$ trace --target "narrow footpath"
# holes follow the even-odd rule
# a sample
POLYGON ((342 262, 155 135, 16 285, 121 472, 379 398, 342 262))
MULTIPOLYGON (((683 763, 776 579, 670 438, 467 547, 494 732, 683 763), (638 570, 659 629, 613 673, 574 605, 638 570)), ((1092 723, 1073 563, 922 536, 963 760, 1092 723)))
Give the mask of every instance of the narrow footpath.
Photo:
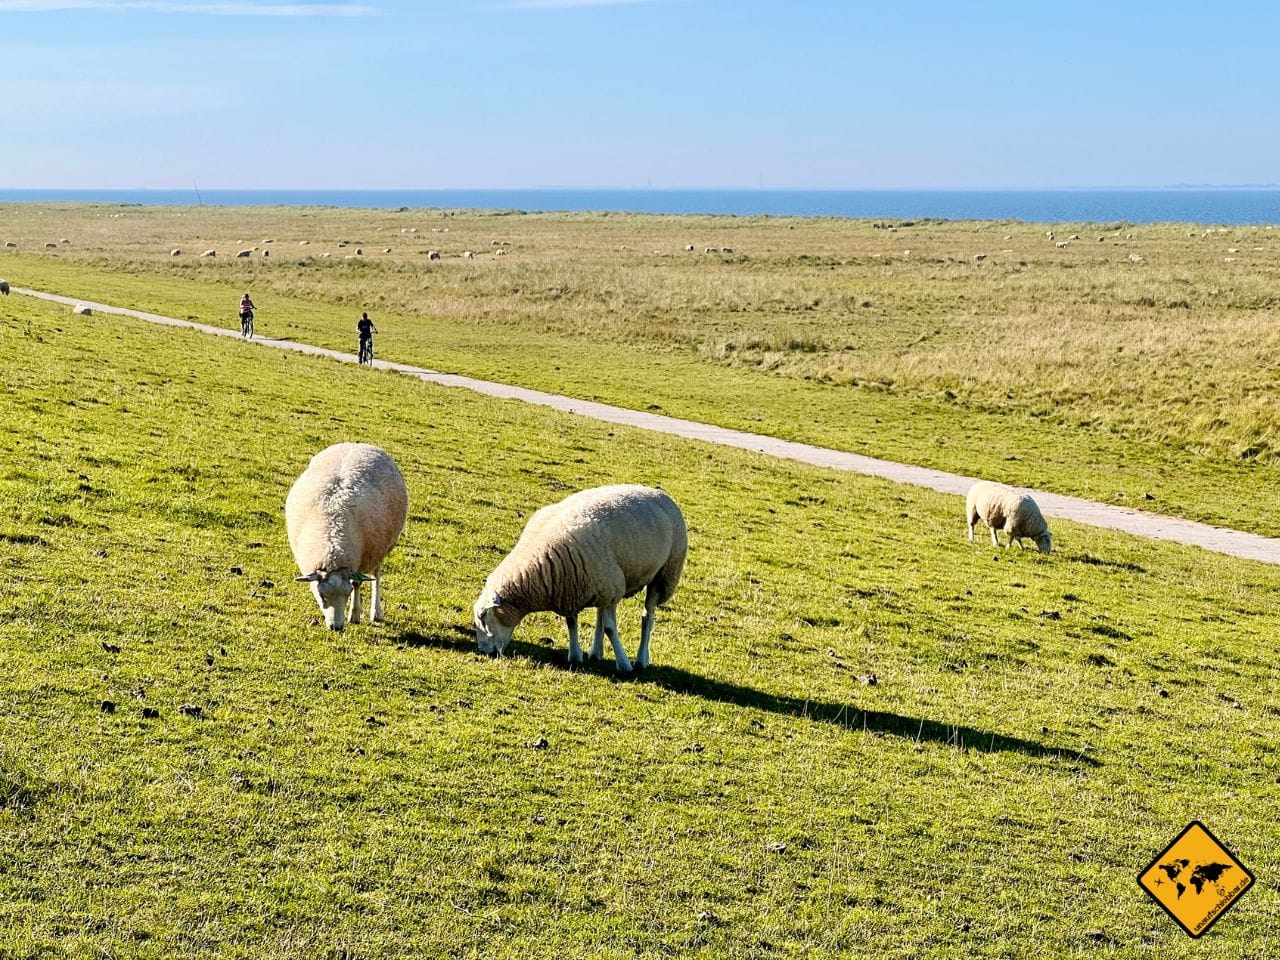
MULTIPOLYGON (((965 495, 974 478, 701 423, 436 371, 400 363, 374 359, 374 368, 394 371, 442 386, 461 388, 497 398, 518 400, 608 422, 756 452, 827 468, 870 475, 950 494, 965 495)), ((1280 540, 1253 534, 1037 490, 1029 490, 1045 515, 1154 539, 1167 540, 1251 560, 1280 565, 1280 540)), ((163 325, 188 328, 214 335, 240 339, 240 331, 28 289, 14 288, 11 292, 71 306, 84 305, 97 312, 124 315, 163 325)), ((287 340, 253 339, 255 345, 293 351, 356 364, 356 355, 287 340)))

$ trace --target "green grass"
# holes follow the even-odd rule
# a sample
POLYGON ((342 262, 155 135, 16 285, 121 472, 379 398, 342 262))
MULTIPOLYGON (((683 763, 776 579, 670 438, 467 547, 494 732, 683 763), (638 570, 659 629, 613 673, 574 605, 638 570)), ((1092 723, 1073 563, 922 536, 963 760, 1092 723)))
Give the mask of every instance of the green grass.
POLYGON ((1063 225, 1057 235, 1084 237, 1060 251, 1034 225, 924 222, 888 229, 863 221, 598 215, 506 215, 437 211, 392 212, 307 209, 124 208, 116 206, 8 205, 0 209, 0 232, 21 245, 0 257, 0 272, 13 282, 232 325, 238 294, 253 290, 262 331, 354 350, 352 327, 361 308, 371 310, 382 331, 380 356, 864 453, 1280 536, 1280 509, 1275 498, 1280 340, 1274 333, 1275 233, 1259 228, 1231 228, 1226 234, 1181 226, 1063 225), (273 258, 238 259, 227 254, 270 237, 273 258), (41 240, 62 236, 73 243, 45 253, 41 240), (703 245, 732 246, 733 254, 702 254, 703 245), (439 247, 446 259, 429 262, 426 249, 439 247), (489 243, 509 239, 502 258, 489 243), (359 244, 366 255, 343 260, 359 244), (194 256, 212 246, 218 258, 194 256))
MULTIPOLYGON (((5 589, 0 595, 0 956, 507 957, 1166 956, 1189 949, 1183 935, 1135 885, 1136 873, 1194 816, 1209 824, 1262 881, 1194 950, 1215 958, 1265 955, 1277 948, 1275 743, 1280 727, 1274 660, 1280 570, 1059 522, 1052 556, 968 543, 959 499, 604 425, 368 371, 111 317, 72 318, 65 309, 12 297, 0 303, 5 589), (653 669, 624 681, 607 668, 565 669, 563 625, 542 615, 518 628, 513 656, 495 662, 473 654, 469 604, 532 510, 581 486, 618 481, 660 483, 684 507, 692 544, 683 584, 655 630, 653 669), (411 487, 410 525, 387 570, 388 621, 331 635, 293 572, 281 521, 285 491, 316 449, 346 438, 378 442, 397 458, 411 487)), ((635 650, 640 609, 632 600, 621 611, 624 641, 635 650)))

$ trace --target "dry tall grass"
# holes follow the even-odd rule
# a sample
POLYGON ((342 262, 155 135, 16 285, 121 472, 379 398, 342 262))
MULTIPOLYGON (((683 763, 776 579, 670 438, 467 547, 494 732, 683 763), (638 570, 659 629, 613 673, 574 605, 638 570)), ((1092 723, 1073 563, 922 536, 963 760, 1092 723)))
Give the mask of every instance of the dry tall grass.
POLYGON ((1273 461, 1280 450, 1280 337, 1275 322, 1280 290, 1280 241, 1270 227, 1055 225, 1051 241, 1044 225, 1008 223, 876 223, 846 220, 443 211, 356 211, 325 208, 225 209, 13 204, 0 206, 0 241, 16 241, 20 253, 108 263, 122 270, 200 278, 369 309, 427 315, 476 324, 634 341, 781 375, 947 399, 973 408, 1007 410, 1184 447, 1212 457, 1273 461), (235 250, 270 247, 272 258, 234 259, 235 250), (70 238, 51 251, 42 244, 70 238))

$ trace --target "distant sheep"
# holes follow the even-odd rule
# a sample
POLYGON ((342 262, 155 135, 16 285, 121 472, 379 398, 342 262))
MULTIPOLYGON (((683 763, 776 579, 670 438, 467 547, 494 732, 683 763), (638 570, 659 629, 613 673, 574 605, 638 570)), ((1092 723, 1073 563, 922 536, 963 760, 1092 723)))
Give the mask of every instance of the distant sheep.
POLYGON ((427 255, 429 260, 440 260, 441 256, 440 252, 436 250, 428 250, 427 255))
POLYGON ((618 485, 585 489, 534 513, 512 551, 489 575, 473 609, 479 651, 500 656, 518 623, 531 612, 552 611, 565 618, 569 635, 569 662, 582 662, 583 655, 578 636, 578 617, 583 608, 597 607, 597 618, 590 656, 595 660, 603 656, 603 637, 608 634, 619 672, 631 672, 632 665, 620 641, 616 621, 617 602, 646 588, 637 666, 644 668, 650 663, 649 647, 657 609, 674 595, 687 555, 687 530, 680 509, 666 493, 648 486, 618 485))
POLYGON ((61 245, 69 245, 71 241, 66 238, 62 238, 57 242, 61 245))
POLYGON ((491 241, 491 246, 497 247, 502 245, 502 241, 495 239, 491 241))
POLYGON ((91 316, 92 312, 91 308, 83 304, 78 304, 73 307, 72 312, 74 315, 91 316))
POLYGON ((310 244, 310 240, 302 240, 297 244, 300 246, 305 246, 310 244))
POLYGON ((380 574, 383 562, 401 535, 408 513, 408 495, 402 475, 390 455, 376 446, 359 443, 338 443, 316 454, 290 489, 284 509, 290 547, 301 574, 295 580, 309 583, 330 630, 341 630, 347 622, 358 623, 362 615, 360 583, 372 581, 372 621, 381 621, 383 606, 380 574))
POLYGON ((170 255, 175 257, 181 255, 182 251, 180 248, 172 248, 170 254, 170 255))
POLYGON ((1130 253, 1128 256, 1128 260, 1135 263, 1139 262, 1143 262, 1144 258, 1140 255, 1136 253, 1130 253))
POLYGON ((507 250, 503 248, 498 248, 494 253, 495 256, 503 256, 507 254, 507 250))
POLYGON ((704 254, 713 254, 719 252, 718 248, 714 247, 704 247, 704 254))
POLYGON ((976 263, 980 263, 984 262, 987 258, 987 254, 981 253, 974 255, 973 260, 976 263))
POLYGON ((1001 546, 997 531, 1008 533, 1010 545, 1016 541, 1021 548, 1023 538, 1033 539, 1042 553, 1051 553, 1052 538, 1047 524, 1034 500, 1028 495, 1005 485, 980 480, 972 486, 967 495, 966 512, 969 539, 973 542, 975 525, 980 518, 988 526, 994 546, 1001 546))
POLYGON ((462 257, 466 259, 471 259, 474 257, 474 253, 472 251, 468 250, 463 252, 462 257))
POLYGON ((51 242, 46 242, 43 246, 47 249, 57 249, 58 244, 51 242))
POLYGON ((725 246, 720 248, 720 252, 725 254, 729 254, 733 253, 733 248, 725 246))
POLYGON ((1059 249, 1067 249, 1069 246, 1069 241, 1060 241, 1054 245, 1059 249))
POLYGON ((1045 235, 1050 241, 1054 240, 1055 234, 1053 230, 1048 230, 1045 235))
POLYGON ((6 280, 0 279, 0 294, 7 296, 10 294, 10 285, 6 280))
POLYGON ((216 249, 208 249, 201 254, 202 257, 216 257, 216 249))
POLYGON ((10 249, 16 249, 18 245, 16 242, 10 241, 6 241, 4 247, 10 249))
POLYGON ((268 250, 263 250, 260 255, 264 258, 268 258, 270 255, 270 251, 268 250))
POLYGON ((240 249, 236 254, 236 258, 247 258, 252 256, 253 250, 251 249, 240 249))
POLYGON ((392 248, 388 247, 382 249, 384 254, 389 254, 392 252, 392 248))
POLYGON ((686 244, 684 248, 686 252, 692 252, 695 250, 695 246, 692 244, 686 244))
POLYGON ((364 255, 362 248, 357 247, 354 252, 354 256, 360 257, 364 255))

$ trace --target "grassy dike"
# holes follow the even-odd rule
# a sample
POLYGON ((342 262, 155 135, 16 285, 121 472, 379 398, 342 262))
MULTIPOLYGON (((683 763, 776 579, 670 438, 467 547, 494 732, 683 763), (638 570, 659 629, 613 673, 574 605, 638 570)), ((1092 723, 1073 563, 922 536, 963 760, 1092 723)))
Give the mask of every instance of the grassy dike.
MULTIPOLYGON (((0 593, 0 956, 494 957, 1170 956, 1188 945, 1133 879, 1192 816, 1204 820, 1262 880, 1195 950, 1205 957, 1263 956, 1278 947, 1276 823, 1280 697, 1273 661, 1280 569, 1060 523, 1051 557, 967 543, 959 499, 622 429, 349 367, 9 297, 0 304, 3 589, 0 593), (520 626, 512 656, 495 662, 473 654, 469 603, 532 509, 583 485, 626 480, 662 484, 683 506, 691 528, 691 556, 680 591, 657 623, 652 670, 620 682, 608 668, 565 669, 563 627, 545 615, 520 626), (303 586, 294 584, 281 511, 287 487, 316 449, 346 438, 378 442, 397 458, 411 487, 411 521, 387 571, 388 622, 329 635, 303 586)), ((265 331, 293 336, 319 327, 340 311, 268 302, 265 331)), ((202 286, 138 283, 136 304, 155 309, 202 286)), ((638 642, 638 604, 620 611, 627 648, 638 642)))
MULTIPOLYGON (((690 346, 665 345, 514 324, 478 323, 427 313, 376 311, 379 357, 706 422, 969 475, 982 476, 1274 536, 1280 535, 1280 501, 1270 494, 1280 479, 1280 469, 1265 463, 1200 455, 1195 448, 1047 418, 1042 412, 962 404, 944 396, 862 389, 711 362, 690 346)), ((240 293, 250 287, 260 308, 258 332, 354 352, 354 323, 361 305, 325 302, 325 277, 331 272, 368 274, 362 282, 377 288, 387 268, 313 260, 301 267, 238 261, 201 269, 197 276, 154 275, 148 265, 114 266, 22 255, 3 258, 12 281, 42 289, 230 327, 238 326, 233 312, 240 293), (272 285, 301 271, 308 295, 272 293, 272 285)))

